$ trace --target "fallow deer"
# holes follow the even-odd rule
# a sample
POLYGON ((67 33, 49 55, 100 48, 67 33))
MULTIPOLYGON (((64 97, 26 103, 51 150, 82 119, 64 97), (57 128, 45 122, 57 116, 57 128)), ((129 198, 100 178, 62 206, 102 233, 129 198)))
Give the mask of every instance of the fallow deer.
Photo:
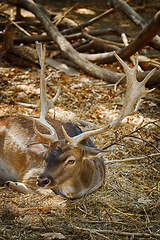
POLYGON ((121 111, 117 118, 110 124, 99 129, 82 133, 81 129, 74 124, 48 119, 46 121, 46 116, 49 109, 52 108, 59 94, 59 90, 53 99, 49 100, 46 95, 46 82, 44 78, 44 69, 45 51, 40 50, 42 56, 40 59, 41 71, 40 88, 41 114, 39 119, 35 118, 30 118, 23 116, 9 116, 0 118, 0 176, 1 182, 7 182, 8 186, 21 192, 28 193, 42 192, 41 189, 53 191, 57 194, 63 195, 69 198, 78 198, 84 195, 92 192, 101 186, 105 177, 105 169, 102 155, 106 153, 96 147, 90 139, 91 136, 105 132, 112 127, 116 127, 122 120, 126 116, 132 113, 133 107, 137 102, 136 111, 139 104, 139 100, 148 92, 144 86, 147 81, 155 71, 153 69, 141 83, 136 80, 136 72, 138 64, 138 57, 136 57, 136 63, 134 68, 129 68, 126 63, 115 54, 116 57, 125 69, 127 82, 127 89, 125 101, 121 111), (46 140, 51 142, 49 145, 44 144, 46 140), (45 165, 43 163, 45 158, 45 165))

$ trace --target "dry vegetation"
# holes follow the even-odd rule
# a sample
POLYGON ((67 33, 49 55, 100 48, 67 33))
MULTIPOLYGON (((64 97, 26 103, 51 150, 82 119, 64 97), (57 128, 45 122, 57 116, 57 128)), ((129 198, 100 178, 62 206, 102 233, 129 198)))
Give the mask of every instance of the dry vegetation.
MULTIPOLYGON (((13 239, 63 239, 64 236, 67 240, 94 239, 160 239, 160 167, 159 163, 160 145, 160 136, 159 105, 147 100, 142 103, 139 112, 134 116, 126 117, 115 133, 112 129, 108 132, 91 138, 97 147, 102 148, 110 144, 108 156, 105 157, 106 169, 106 176, 104 184, 100 189, 91 194, 75 200, 68 200, 60 196, 40 196, 26 195, 18 193, 6 188, 0 188, 0 240, 13 239), (42 235, 49 232, 54 232, 64 234, 58 237, 54 236, 50 237, 42 235), (127 159, 132 157, 132 161, 122 162, 116 162, 116 160, 127 159), (136 160, 140 157, 144 157, 142 160, 136 160)), ((96 128, 112 121, 121 109, 125 95, 125 87, 123 84, 118 86, 117 91, 114 91, 114 87, 106 84, 106 82, 89 77, 81 72, 79 76, 70 77, 62 73, 57 77, 56 71, 48 82, 48 97, 53 97, 56 91, 56 86, 60 80, 62 89, 54 110, 49 112, 49 116, 60 120, 69 121, 79 124, 78 119, 84 120, 93 124, 92 128, 96 128)), ((39 103, 39 82, 40 70, 34 69, 28 71, 8 66, 1 62, 0 75, 0 115, 14 115, 18 113, 27 114, 33 116, 38 116, 40 112, 39 103)), ((158 85, 153 93, 148 94, 151 97, 160 97, 160 91, 158 85)), ((111 66, 116 72, 119 68, 119 64, 116 63, 111 66)), ((48 66, 46 72, 47 77, 53 69, 48 66)), ((90 126, 83 127, 79 125, 85 132, 92 127, 90 126)))

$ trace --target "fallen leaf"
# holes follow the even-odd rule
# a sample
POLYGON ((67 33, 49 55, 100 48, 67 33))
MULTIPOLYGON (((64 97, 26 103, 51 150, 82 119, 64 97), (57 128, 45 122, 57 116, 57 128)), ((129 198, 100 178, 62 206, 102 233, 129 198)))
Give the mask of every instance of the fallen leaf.
POLYGON ((50 232, 50 233, 41 234, 42 238, 43 236, 45 240, 59 240, 66 239, 66 238, 63 234, 59 233, 50 232))
POLYGON ((143 197, 139 198, 138 201, 139 203, 148 204, 148 203, 152 202, 152 200, 148 200, 143 198, 143 197))

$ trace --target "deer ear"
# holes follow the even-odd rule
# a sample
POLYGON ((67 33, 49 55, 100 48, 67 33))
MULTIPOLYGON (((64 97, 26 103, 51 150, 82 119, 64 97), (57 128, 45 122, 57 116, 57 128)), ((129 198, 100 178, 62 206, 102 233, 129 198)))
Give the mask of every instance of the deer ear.
POLYGON ((46 147, 42 144, 32 144, 27 147, 30 149, 30 150, 38 155, 44 156, 44 155, 46 152, 48 148, 46 147))
POLYGON ((109 152, 111 151, 106 151, 96 148, 89 147, 83 146, 84 152, 84 158, 83 156, 84 160, 86 158, 92 160, 102 157, 108 154, 108 152, 109 152))

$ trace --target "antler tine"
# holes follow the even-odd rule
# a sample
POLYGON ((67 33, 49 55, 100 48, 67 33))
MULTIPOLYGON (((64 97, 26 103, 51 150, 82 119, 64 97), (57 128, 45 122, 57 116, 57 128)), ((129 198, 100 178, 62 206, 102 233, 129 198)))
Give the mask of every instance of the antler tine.
POLYGON ((60 91, 60 87, 59 87, 55 97, 53 99, 49 100, 46 93, 46 82, 44 74, 45 70, 45 57, 46 49, 44 44, 42 47, 42 44, 37 42, 36 43, 36 49, 39 56, 39 60, 41 67, 40 87, 40 94, 41 110, 40 117, 39 119, 35 119, 35 121, 37 121, 46 128, 50 131, 51 135, 43 134, 42 134, 36 129, 35 122, 34 125, 34 129, 36 132, 38 134, 43 137, 52 141, 58 141, 58 137, 56 132, 54 128, 49 124, 48 123, 45 118, 50 108, 52 108, 59 95, 60 91))
POLYGON ((126 75, 126 87, 127 85, 126 91, 126 95, 124 103, 120 113, 116 119, 111 123, 99 129, 98 129, 91 131, 86 132, 72 138, 71 137, 70 138, 63 127, 62 129, 65 137, 68 142, 76 147, 78 143, 87 138, 98 134, 103 133, 109 129, 107 128, 115 127, 128 115, 132 114, 137 111, 141 101, 140 99, 144 97, 147 93, 153 91, 153 89, 148 91, 146 90, 144 85, 148 80, 154 73, 156 69, 153 69, 145 78, 142 82, 138 82, 136 78, 136 74, 138 66, 138 54, 136 54, 135 59, 135 66, 134 68, 130 68, 114 51, 114 54, 117 59, 122 65, 124 68, 126 75), (133 108, 136 104, 135 110, 133 110, 133 108))
POLYGON ((45 120, 46 116, 50 108, 52 108, 60 93, 60 85, 54 98, 50 100, 48 98, 46 94, 46 80, 44 75, 45 67, 45 51, 46 53, 45 45, 43 45, 43 48, 41 43, 36 42, 36 48, 39 58, 39 60, 41 68, 40 87, 40 97, 41 109, 40 118, 34 118, 26 116, 23 117, 25 117, 33 120, 33 127, 36 134, 40 136, 53 142, 58 141, 58 137, 56 132, 54 128, 45 120), (49 134, 43 134, 41 133, 37 130, 35 122, 37 122, 45 128, 50 132, 50 136, 49 134))

